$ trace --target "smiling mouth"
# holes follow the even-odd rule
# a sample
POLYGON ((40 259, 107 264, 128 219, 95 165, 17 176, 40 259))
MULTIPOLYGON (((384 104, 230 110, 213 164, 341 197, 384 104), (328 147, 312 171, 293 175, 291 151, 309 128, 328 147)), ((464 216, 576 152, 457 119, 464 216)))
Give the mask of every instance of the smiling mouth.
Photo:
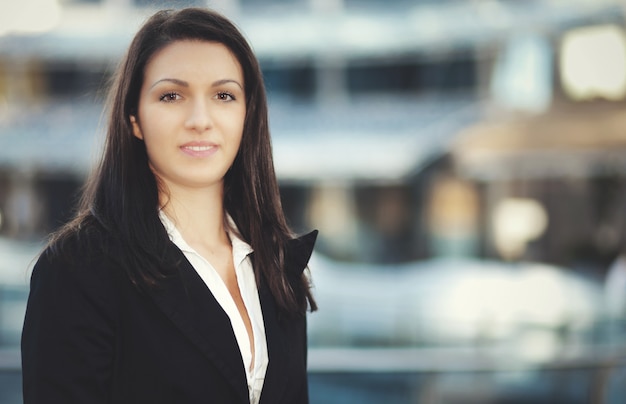
POLYGON ((181 148, 188 150, 196 152, 201 152, 210 150, 214 148, 216 146, 184 146, 181 148))
POLYGON ((218 150, 218 146, 215 144, 209 143, 207 144, 188 144, 180 146, 180 150, 185 154, 192 157, 197 158, 203 158, 208 157, 214 155, 218 150))

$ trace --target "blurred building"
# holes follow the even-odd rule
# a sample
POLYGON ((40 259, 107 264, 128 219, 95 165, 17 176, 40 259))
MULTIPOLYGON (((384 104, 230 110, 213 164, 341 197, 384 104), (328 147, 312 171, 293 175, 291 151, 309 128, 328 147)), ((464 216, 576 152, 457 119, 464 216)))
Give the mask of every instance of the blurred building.
POLYGON ((514 260, 548 261, 604 277, 612 261, 626 250, 626 173, 624 161, 626 150, 626 36, 622 16, 613 13, 613 17, 568 27, 557 35, 547 36, 529 32, 508 38, 496 60, 491 77, 488 109, 483 121, 460 132, 452 149, 456 172, 476 184, 480 189, 484 218, 484 254, 514 260))
POLYGON ((23 242, 39 240, 70 217, 81 187, 98 154, 106 124, 105 93, 117 65, 139 24, 157 8, 210 5, 235 21, 249 39, 261 63, 268 90, 275 162, 287 215, 294 230, 321 229, 312 267, 321 309, 310 320, 312 402, 458 402, 462 403, 515 402, 620 403, 624 393, 623 343, 626 293, 625 246, 626 204, 626 5, 617 0, 5 0, 0 3, 0 402, 18 402, 19 354, 2 351, 2 346, 17 347, 27 291, 26 268, 40 246, 23 242), (605 302, 614 322, 605 322, 605 302), (613 337, 617 347, 604 345, 613 337))
MULTIPOLYGON (((233 19, 249 38, 261 62, 269 94, 276 164, 288 215, 296 231, 316 226, 323 231, 319 249, 333 258, 354 261, 394 262, 451 255, 543 260, 560 263, 615 255, 621 230, 620 187, 623 175, 622 105, 625 95, 614 89, 599 94, 582 78, 608 74, 576 73, 571 67, 581 65, 573 37, 595 27, 613 27, 623 48, 624 7, 616 0, 547 1, 482 0, 470 1, 295 0, 223 1, 207 2, 233 19), (526 228, 511 230, 511 214, 526 228)), ((205 6, 207 1, 87 0, 28 0, 3 3, 0 51, 0 233, 15 238, 39 238, 68 218, 82 183, 97 154, 106 117, 102 112, 107 83, 138 25, 157 7, 205 6)), ((619 52, 608 51, 615 63, 623 63, 619 52)))

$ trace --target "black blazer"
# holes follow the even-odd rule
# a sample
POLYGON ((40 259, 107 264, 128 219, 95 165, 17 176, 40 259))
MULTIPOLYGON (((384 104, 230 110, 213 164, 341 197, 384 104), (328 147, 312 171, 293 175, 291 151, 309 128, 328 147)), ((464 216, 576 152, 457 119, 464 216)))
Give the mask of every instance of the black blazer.
MULTIPOLYGON (((94 404, 99 403, 128 404, 249 403, 244 366, 229 319, 205 284, 174 243, 168 245, 167 255, 179 264, 160 288, 143 293, 133 286, 125 274, 115 262, 115 255, 84 247, 99 240, 70 241, 64 245, 64 253, 73 259, 63 259, 46 249, 34 267, 22 338, 23 391, 25 404, 94 404)), ((266 285, 261 281, 259 292, 267 339, 269 362, 260 401, 264 404, 308 404, 306 320, 305 314, 295 317, 280 315, 272 295, 266 285)), ((313 232, 291 242, 285 257, 291 280, 298 278, 308 263, 317 234, 313 232)))

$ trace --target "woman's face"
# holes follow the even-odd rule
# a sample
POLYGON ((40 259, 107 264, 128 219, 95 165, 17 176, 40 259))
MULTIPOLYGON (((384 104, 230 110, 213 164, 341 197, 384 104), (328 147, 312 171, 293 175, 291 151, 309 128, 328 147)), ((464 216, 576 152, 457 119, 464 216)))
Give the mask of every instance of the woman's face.
POLYGON ((241 67, 234 55, 223 44, 203 41, 177 41, 167 46, 155 54, 145 68, 144 79, 140 92, 137 116, 130 116, 134 135, 145 142, 150 166, 155 175, 167 186, 168 191, 173 192, 180 188, 222 187, 224 175, 232 164, 240 146, 246 113, 243 75, 241 67))

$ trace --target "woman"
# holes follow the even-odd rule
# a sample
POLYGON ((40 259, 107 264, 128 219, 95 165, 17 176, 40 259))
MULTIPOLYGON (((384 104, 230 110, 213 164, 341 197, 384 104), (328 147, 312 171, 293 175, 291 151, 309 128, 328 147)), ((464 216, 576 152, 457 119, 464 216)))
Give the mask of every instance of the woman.
POLYGON ((22 341, 24 403, 308 403, 306 368, 306 309, 316 310, 305 271, 316 237, 316 231, 298 239, 292 238, 283 215, 272 161, 265 94, 259 65, 243 37, 229 21, 217 14, 200 8, 158 12, 138 31, 120 68, 111 93, 109 124, 103 158, 88 183, 77 217, 54 236, 34 267, 22 341))

